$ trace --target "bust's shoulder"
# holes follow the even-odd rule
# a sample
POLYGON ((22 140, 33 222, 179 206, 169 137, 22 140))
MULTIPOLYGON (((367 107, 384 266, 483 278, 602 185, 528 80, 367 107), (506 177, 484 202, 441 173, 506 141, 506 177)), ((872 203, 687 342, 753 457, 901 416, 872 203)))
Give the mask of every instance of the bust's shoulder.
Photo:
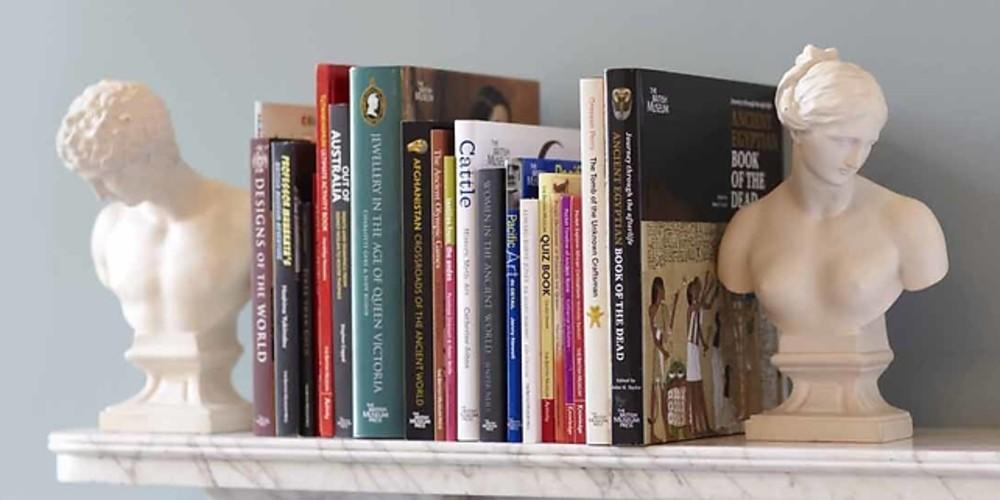
POLYGON ((893 191, 885 187, 866 179, 866 189, 870 192, 870 197, 877 205, 888 229, 898 236, 903 238, 932 231, 940 231, 940 225, 935 215, 927 205, 919 200, 893 191))
POLYGON ((884 224, 899 250, 901 262, 901 277, 905 290, 919 290, 935 283, 944 277, 948 269, 948 260, 945 238, 939 221, 927 205, 921 201, 892 191, 876 184, 870 183, 877 197, 884 224))
POLYGON ((756 230, 774 211, 776 205, 780 203, 780 199, 784 196, 783 184, 781 184, 766 195, 757 200, 752 203, 741 208, 734 214, 727 227, 727 231, 731 230, 741 233, 754 234, 756 230))
POLYGON ((114 228, 127 214, 127 207, 122 203, 118 202, 114 202, 107 205, 101 209, 96 217, 92 233, 92 243, 95 244, 103 241, 111 232, 114 228))

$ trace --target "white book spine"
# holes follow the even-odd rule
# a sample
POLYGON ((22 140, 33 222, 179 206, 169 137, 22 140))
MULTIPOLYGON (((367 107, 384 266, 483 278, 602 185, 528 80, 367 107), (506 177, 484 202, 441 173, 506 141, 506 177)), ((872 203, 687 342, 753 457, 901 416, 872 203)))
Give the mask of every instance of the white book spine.
POLYGON ((519 211, 520 234, 521 326, 522 398, 522 438, 524 443, 541 443, 540 343, 540 330, 538 305, 539 301, 537 248, 538 238, 538 199, 521 199, 519 211))
POLYGON ((475 122, 456 121, 454 131, 456 159, 456 211, 457 289, 456 306, 457 312, 457 397, 458 419, 457 440, 462 441, 478 441, 480 437, 479 416, 479 380, 480 368, 478 318, 479 300, 479 262, 477 249, 479 232, 476 223, 478 219, 477 200, 473 171, 480 163, 476 157, 475 122))
POLYGON ((604 78, 588 78, 580 80, 581 145, 583 241, 583 262, 585 347, 586 443, 591 444, 611 444, 611 367, 608 281, 607 201, 604 115, 604 78))

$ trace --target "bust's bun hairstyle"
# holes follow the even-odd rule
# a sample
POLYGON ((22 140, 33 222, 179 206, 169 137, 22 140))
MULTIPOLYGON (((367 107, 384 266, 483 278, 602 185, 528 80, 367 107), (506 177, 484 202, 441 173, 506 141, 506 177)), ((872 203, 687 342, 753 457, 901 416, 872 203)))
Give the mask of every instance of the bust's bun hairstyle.
POLYGON ((886 102, 880 86, 873 76, 858 65, 840 60, 838 51, 834 48, 821 49, 808 44, 795 59, 795 65, 782 76, 777 88, 775 100, 778 117, 784 126, 792 130, 803 131, 815 126, 856 118, 874 113, 883 126, 888 114, 886 102))

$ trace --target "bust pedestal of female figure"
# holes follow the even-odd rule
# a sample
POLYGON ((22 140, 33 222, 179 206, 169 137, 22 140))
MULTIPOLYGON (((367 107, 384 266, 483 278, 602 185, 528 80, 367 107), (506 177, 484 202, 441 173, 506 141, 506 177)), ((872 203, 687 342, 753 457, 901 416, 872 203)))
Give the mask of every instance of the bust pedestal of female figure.
POLYGON ((881 396, 876 382, 893 357, 887 338, 884 314, 904 290, 921 290, 943 279, 949 266, 943 233, 934 215, 923 203, 880 186, 858 174, 887 119, 887 109, 882 91, 874 78, 862 68, 839 60, 835 50, 807 47, 779 83, 776 99, 779 118, 789 131, 793 142, 793 163, 790 177, 766 196, 739 211, 728 226, 720 248, 719 277, 724 286, 735 293, 755 293, 766 314, 779 330, 779 347, 772 363, 793 381, 792 393, 780 407, 750 418, 745 427, 748 440, 882 442, 911 437, 912 423, 909 413, 888 404, 881 396))
POLYGON ((88 88, 72 104, 57 137, 57 150, 65 164, 91 184, 101 199, 112 201, 99 213, 92 232, 91 248, 98 279, 118 297, 125 320, 134 330, 134 344, 125 357, 146 373, 146 384, 139 394, 124 402, 107 408, 100 414, 100 429, 115 431, 200 433, 247 430, 251 423, 250 405, 235 392, 229 376, 242 350, 236 338, 236 317, 249 298, 250 241, 249 198, 246 191, 204 178, 184 163, 176 146, 168 113, 162 101, 145 86, 134 83, 103 81, 88 88))

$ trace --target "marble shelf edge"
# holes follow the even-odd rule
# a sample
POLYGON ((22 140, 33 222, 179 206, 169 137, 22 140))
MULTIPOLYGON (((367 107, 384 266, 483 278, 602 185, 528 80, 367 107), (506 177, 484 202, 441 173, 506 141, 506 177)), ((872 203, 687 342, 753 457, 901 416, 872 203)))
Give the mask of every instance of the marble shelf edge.
POLYGON ((52 432, 48 447, 57 457, 58 479, 64 482, 95 482, 128 485, 155 485, 295 491, 325 491, 454 495, 558 497, 776 498, 781 496, 819 498, 857 497, 884 498, 892 492, 909 498, 989 498, 1000 489, 1000 430, 922 430, 914 439, 882 445, 854 445, 750 443, 737 436, 639 448, 596 447, 578 445, 420 442, 416 441, 258 438, 243 434, 195 436, 187 435, 117 434, 86 430, 52 432))

